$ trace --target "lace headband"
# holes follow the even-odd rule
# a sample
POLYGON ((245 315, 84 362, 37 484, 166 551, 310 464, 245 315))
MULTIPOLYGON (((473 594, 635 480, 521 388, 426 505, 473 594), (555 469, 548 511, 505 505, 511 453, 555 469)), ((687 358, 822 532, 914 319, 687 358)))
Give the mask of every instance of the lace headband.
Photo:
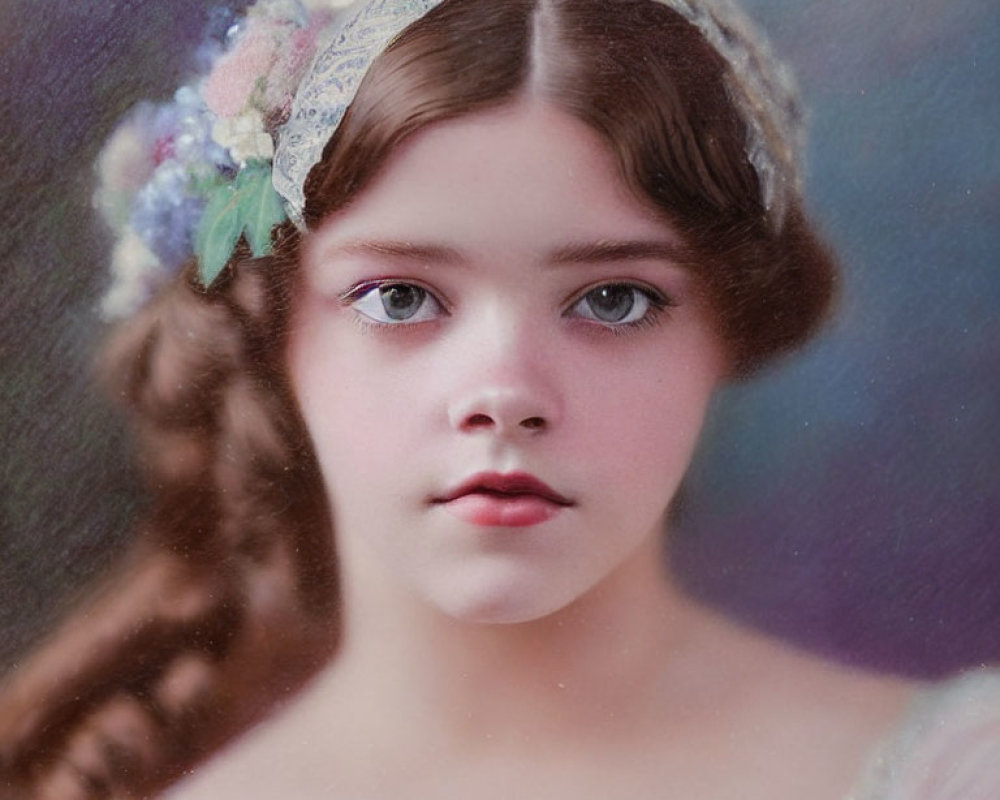
MULTIPOLYGON (((758 176, 763 204, 777 228, 781 226, 790 196, 800 192, 799 154, 803 146, 803 124, 794 81, 788 68, 776 60, 747 17, 727 0, 658 0, 690 21, 728 64, 727 88, 746 125, 748 157, 758 176)), ((291 116, 281 131, 273 168, 274 186, 284 199, 289 216, 302 229, 305 181, 356 94, 360 82, 376 57, 410 24, 440 4, 441 0, 378 0, 351 9, 315 62, 296 94, 291 116)))
MULTIPOLYGON (((339 0, 306 0, 322 7, 309 9, 295 0, 259 0, 206 50, 213 67, 205 78, 178 91, 172 103, 139 105, 114 133, 98 161, 102 181, 95 200, 119 237, 112 255, 113 283, 101 306, 105 318, 122 318, 133 313, 193 256, 197 258, 198 280, 207 288, 219 275, 242 236, 256 257, 270 252, 272 227, 289 218, 303 230, 304 184, 343 117, 369 67, 399 34, 443 0, 361 0, 333 15, 339 0)), ((730 0, 656 0, 688 20, 727 63, 726 88, 745 123, 747 156, 758 177, 762 203, 774 228, 780 229, 789 205, 800 191, 804 126, 792 75, 771 53, 746 16, 730 0)))

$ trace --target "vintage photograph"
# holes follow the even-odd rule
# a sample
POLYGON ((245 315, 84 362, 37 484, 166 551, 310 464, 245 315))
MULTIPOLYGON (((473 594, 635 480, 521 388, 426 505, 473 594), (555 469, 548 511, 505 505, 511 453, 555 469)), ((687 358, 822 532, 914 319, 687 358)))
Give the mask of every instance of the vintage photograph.
POLYGON ((8 0, 0 5, 0 242, 4 271, 0 322, 0 800, 454 799, 995 800, 1000 794, 1000 156, 1000 10, 992 0, 336 0, 8 0))

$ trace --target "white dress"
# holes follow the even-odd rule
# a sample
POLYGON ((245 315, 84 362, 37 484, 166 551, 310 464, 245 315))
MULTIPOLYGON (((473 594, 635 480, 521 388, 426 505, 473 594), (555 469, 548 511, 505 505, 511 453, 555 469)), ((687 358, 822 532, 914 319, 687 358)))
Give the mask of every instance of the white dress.
POLYGON ((876 752, 859 787, 845 800, 1000 800, 1000 671, 984 669, 967 673, 923 691, 916 699, 896 730, 876 752))

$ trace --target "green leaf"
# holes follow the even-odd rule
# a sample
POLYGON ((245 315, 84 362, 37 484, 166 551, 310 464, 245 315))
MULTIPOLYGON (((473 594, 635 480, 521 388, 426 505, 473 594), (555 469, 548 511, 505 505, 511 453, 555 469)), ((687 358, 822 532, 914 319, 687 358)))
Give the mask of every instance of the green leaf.
POLYGON ((219 186, 210 194, 208 202, 195 234, 194 249, 198 259, 198 278, 205 288, 209 288, 221 272, 230 258, 243 229, 235 190, 232 184, 224 184, 219 186))
POLYGON ((236 178, 235 186, 241 224, 245 233, 253 255, 258 257, 270 254, 272 245, 271 232, 274 226, 285 220, 286 216, 281 199, 273 187, 270 166, 265 162, 250 162, 236 178))
POLYGON ((213 167, 209 168, 196 168, 191 170, 189 174, 190 186, 194 193, 202 197, 206 197, 212 194, 217 188, 225 183, 224 179, 219 175, 218 170, 213 167))

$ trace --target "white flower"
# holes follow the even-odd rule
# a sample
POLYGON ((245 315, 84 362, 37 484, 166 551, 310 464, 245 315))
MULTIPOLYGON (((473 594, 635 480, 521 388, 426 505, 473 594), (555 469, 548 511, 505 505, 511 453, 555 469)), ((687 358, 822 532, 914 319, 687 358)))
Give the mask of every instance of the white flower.
POLYGON ((95 195, 95 203, 109 225, 116 232, 121 232, 128 220, 132 198, 151 176, 155 167, 147 129, 154 112, 151 106, 139 106, 128 119, 115 130, 98 157, 97 166, 99 178, 99 187, 95 195))
POLYGON ((128 226, 113 249, 111 259, 112 285, 101 301, 101 313, 104 319, 110 321, 126 318, 141 308, 169 277, 168 272, 135 231, 128 226))
POLYGON ((212 138, 221 146, 228 149, 234 161, 241 163, 254 158, 269 160, 273 159, 274 149, 273 140, 265 129, 263 115, 258 109, 250 108, 234 117, 220 117, 212 126, 212 138))

